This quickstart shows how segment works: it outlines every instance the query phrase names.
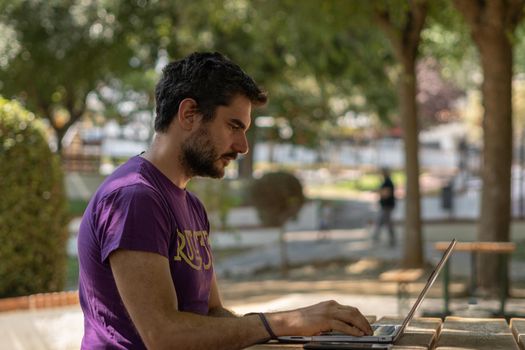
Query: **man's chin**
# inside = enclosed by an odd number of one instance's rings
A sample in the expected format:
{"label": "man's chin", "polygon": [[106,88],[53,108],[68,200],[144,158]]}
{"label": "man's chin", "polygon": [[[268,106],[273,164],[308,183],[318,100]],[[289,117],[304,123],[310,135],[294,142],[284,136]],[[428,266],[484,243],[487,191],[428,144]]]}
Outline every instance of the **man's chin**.
{"label": "man's chin", "polygon": [[196,176],[206,177],[210,178],[219,179],[223,178],[225,175],[225,168],[223,167],[215,167],[211,169],[209,169],[206,171],[196,172]]}
{"label": "man's chin", "polygon": [[225,167],[219,167],[221,168],[216,168],[215,174],[214,178],[218,178],[219,179],[224,177],[225,175]]}
{"label": "man's chin", "polygon": [[225,170],[223,169],[216,169],[216,171],[212,173],[209,174],[208,177],[216,179],[222,179],[225,175]]}

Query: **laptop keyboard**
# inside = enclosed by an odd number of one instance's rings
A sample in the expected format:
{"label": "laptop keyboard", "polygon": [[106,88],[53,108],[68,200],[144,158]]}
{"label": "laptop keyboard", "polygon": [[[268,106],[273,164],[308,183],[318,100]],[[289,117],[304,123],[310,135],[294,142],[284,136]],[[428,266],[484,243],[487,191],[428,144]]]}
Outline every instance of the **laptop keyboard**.
{"label": "laptop keyboard", "polygon": [[[393,334],[394,332],[396,327],[393,325],[383,325],[373,324],[371,325],[373,332],[373,336],[388,336]],[[332,332],[323,332],[322,335],[347,335],[347,334],[340,332],[334,331],[330,331]]]}

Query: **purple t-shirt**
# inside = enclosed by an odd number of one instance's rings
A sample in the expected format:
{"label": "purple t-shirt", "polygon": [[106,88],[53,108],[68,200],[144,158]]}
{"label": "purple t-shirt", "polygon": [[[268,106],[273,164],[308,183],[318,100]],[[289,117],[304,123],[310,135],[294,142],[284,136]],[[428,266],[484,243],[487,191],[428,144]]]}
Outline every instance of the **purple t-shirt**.
{"label": "purple t-shirt", "polygon": [[172,279],[177,293],[179,310],[207,315],[210,289],[213,272],[212,257],[208,238],[209,222],[203,205],[193,194],[177,187],[150,162],[139,156],[130,159],[107,178],[92,198],[84,214],[80,228],[78,242],[79,262],[80,266],[79,287],[80,302],[84,315],[84,335],[81,349],[146,349],[125,308],[118,292],[109,262],[108,256],[117,249],[122,249],[151,252],[165,256],[169,261]]}

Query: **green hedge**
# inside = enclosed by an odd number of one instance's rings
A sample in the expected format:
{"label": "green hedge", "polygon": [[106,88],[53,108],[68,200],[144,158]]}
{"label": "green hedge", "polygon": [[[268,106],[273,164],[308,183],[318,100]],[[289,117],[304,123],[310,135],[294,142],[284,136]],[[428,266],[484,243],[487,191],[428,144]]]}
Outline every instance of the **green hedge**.
{"label": "green hedge", "polygon": [[67,213],[65,196],[63,188],[63,176],[58,158],[50,151],[46,138],[43,124],[16,102],[6,100],[0,97],[0,251],[0,297],[24,295],[38,292],[55,291],[63,289],[66,267]]}

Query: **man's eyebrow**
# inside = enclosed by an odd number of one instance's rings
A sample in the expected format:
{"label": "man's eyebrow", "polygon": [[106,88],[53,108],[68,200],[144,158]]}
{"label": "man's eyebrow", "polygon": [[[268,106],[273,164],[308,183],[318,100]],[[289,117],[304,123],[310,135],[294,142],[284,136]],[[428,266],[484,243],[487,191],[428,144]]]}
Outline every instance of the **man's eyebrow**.
{"label": "man's eyebrow", "polygon": [[244,130],[248,129],[247,128],[247,127],[241,120],[236,118],[233,118],[229,121],[234,124],[235,124],[235,126],[239,127]]}

